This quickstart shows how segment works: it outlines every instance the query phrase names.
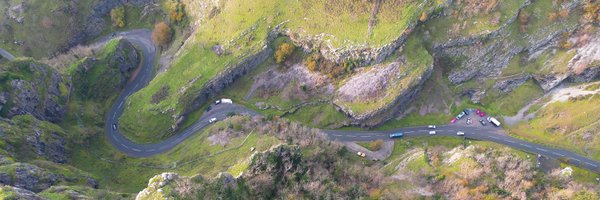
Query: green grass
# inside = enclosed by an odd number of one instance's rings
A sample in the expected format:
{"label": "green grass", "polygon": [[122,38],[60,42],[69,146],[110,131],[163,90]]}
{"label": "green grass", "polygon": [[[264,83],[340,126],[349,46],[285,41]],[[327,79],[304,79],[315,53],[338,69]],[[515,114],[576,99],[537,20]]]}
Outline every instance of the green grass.
{"label": "green grass", "polygon": [[[404,2],[402,6],[396,5],[382,5],[380,22],[373,28],[373,33],[367,36],[368,14],[351,8],[365,8],[355,6],[365,2],[347,2],[328,8],[323,7],[323,3],[277,1],[228,1],[223,4],[221,13],[203,24],[203,28],[198,30],[195,36],[195,42],[187,47],[180,56],[176,58],[168,71],[160,74],[146,87],[128,98],[126,110],[120,120],[121,127],[126,136],[134,141],[143,143],[159,141],[173,134],[169,128],[190,104],[205,84],[219,73],[251,55],[256,54],[266,43],[267,33],[276,25],[286,20],[285,27],[295,31],[300,35],[306,34],[313,35],[324,33],[335,46],[345,47],[351,44],[362,44],[366,43],[372,46],[379,46],[393,41],[401,35],[410,24],[415,22],[419,14],[427,8],[439,5],[440,1],[423,3],[419,1]],[[165,84],[177,91],[158,104],[149,103],[151,96],[159,90]],[[228,53],[222,56],[217,56],[210,48],[217,44],[223,45]]]}
{"label": "green grass", "polygon": [[528,80],[528,81],[514,89],[514,90],[507,94],[503,93],[500,91],[493,89],[492,92],[488,92],[486,96],[482,101],[483,104],[487,105],[486,107],[490,110],[494,111],[503,115],[513,116],[522,108],[530,102],[538,98],[543,96],[543,90],[532,80]]}
{"label": "green grass", "polygon": [[295,121],[300,122],[305,125],[315,127],[334,127],[342,125],[343,121],[348,121],[348,118],[342,113],[336,110],[334,106],[330,104],[323,104],[325,105],[311,106],[305,107],[300,109],[293,114],[287,116],[285,117]]}
{"label": "green grass", "polygon": [[575,181],[582,183],[588,183],[597,184],[598,182],[595,178],[600,178],[600,174],[584,169],[574,166],[562,163],[560,164],[561,168],[570,167],[574,170],[573,171],[572,176]]}
{"label": "green grass", "polygon": [[[433,61],[432,57],[424,47],[420,39],[413,35],[413,37],[409,37],[405,45],[403,53],[406,59],[406,64],[401,65],[401,69],[400,76],[391,78],[390,82],[392,82],[386,89],[382,98],[379,98],[375,100],[348,102],[336,99],[335,103],[352,111],[356,115],[360,115],[386,106],[394,102],[400,94],[414,88],[421,80],[420,80],[427,71],[431,70]],[[368,67],[367,71],[376,69],[370,69],[378,66]]]}
{"label": "green grass", "polygon": [[594,83],[596,84],[591,84],[585,87],[585,90],[590,91],[594,91],[599,89],[600,87],[600,83]]}
{"label": "green grass", "polygon": [[574,102],[570,101],[553,103],[541,109],[536,113],[536,117],[532,120],[510,128],[510,134],[523,139],[537,143],[565,149],[600,160],[600,140],[590,135],[600,130],[600,116],[595,113],[600,112],[600,95],[593,95],[595,96]]}
{"label": "green grass", "polygon": [[[456,15],[451,15],[433,19],[426,24],[426,28],[431,34],[433,43],[437,43],[446,42],[451,39],[455,38],[476,36],[481,35],[495,31],[507,23],[509,19],[518,14],[519,8],[524,4],[525,0],[509,0],[498,4],[498,6],[492,11],[488,13],[479,13],[465,19],[461,19],[458,17],[464,17],[463,10],[466,2],[461,5],[453,3],[448,10],[452,12],[457,12]],[[452,30],[455,25],[461,27],[456,33],[449,34],[449,30]],[[491,19],[498,17],[498,23],[493,23]]]}
{"label": "green grass", "polygon": [[[147,185],[147,180],[157,174],[167,171],[172,171],[187,176],[201,174],[205,177],[211,177],[222,171],[226,171],[234,173],[239,173],[247,167],[251,147],[255,147],[257,151],[263,151],[280,142],[276,138],[255,133],[251,134],[243,145],[239,146],[247,136],[233,138],[230,143],[224,147],[219,145],[211,145],[207,137],[232,123],[229,119],[217,123],[207,129],[195,134],[171,150],[161,154],[145,158],[134,158],[125,156],[114,149],[106,140],[103,135],[99,135],[92,139],[89,145],[75,147],[71,164],[78,168],[90,172],[98,180],[103,188],[121,192],[137,192]],[[146,165],[155,167],[143,167]]]}

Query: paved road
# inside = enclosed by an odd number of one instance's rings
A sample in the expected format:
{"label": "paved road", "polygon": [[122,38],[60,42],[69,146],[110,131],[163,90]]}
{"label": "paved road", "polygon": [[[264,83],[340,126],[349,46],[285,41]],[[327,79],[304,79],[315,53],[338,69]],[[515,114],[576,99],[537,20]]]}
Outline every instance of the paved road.
{"label": "paved road", "polygon": [[[105,128],[110,142],[119,150],[131,156],[138,157],[143,157],[155,155],[169,150],[189,137],[193,134],[209,125],[208,119],[215,117],[220,120],[224,119],[228,113],[232,112],[240,114],[259,115],[254,111],[237,104],[224,104],[212,106],[211,110],[203,114],[199,120],[194,124],[181,132],[161,142],[152,144],[136,144],[124,137],[118,130],[113,129],[113,124],[118,124],[118,119],[123,112],[127,97],[147,85],[152,78],[156,49],[150,39],[150,31],[146,30],[134,30],[117,34],[117,36],[125,38],[132,42],[144,54],[143,59],[142,68],[137,76],[126,86],[109,111],[107,115]],[[466,138],[490,141],[506,145],[518,149],[556,159],[563,157],[569,159],[571,164],[600,173],[600,162],[588,158],[565,150],[552,148],[516,139],[502,133],[501,129],[489,126],[485,127],[450,125],[438,127],[436,136],[457,136],[456,131],[464,131]],[[422,136],[429,136],[429,129],[426,127],[411,127],[385,131],[361,131],[323,130],[331,140],[348,141],[369,141],[379,139],[386,140],[390,140],[389,134],[395,132],[403,132],[405,137]],[[110,37],[105,37],[98,42],[104,42],[110,39]]]}
{"label": "paved road", "polygon": [[10,60],[14,60],[16,58],[13,55],[1,48],[0,49],[0,56],[5,58],[9,60],[10,62]]}

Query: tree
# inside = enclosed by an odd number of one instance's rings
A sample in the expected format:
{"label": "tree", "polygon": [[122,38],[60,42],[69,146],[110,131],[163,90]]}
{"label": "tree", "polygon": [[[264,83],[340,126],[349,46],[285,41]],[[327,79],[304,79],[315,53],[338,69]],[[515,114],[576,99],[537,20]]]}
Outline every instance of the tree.
{"label": "tree", "polygon": [[184,4],[178,0],[173,0],[168,2],[169,14],[170,20],[173,22],[178,23],[182,21],[185,17],[185,4]]}
{"label": "tree", "polygon": [[110,12],[111,19],[113,23],[113,25],[119,28],[121,28],[125,26],[125,9],[123,6],[119,6],[112,9]]}
{"label": "tree", "polygon": [[370,143],[370,150],[372,151],[376,151],[380,150],[384,142],[382,141],[384,140],[375,140]]}
{"label": "tree", "polygon": [[160,22],[156,24],[152,33],[152,39],[157,45],[162,46],[168,44],[171,40],[172,35],[172,31],[168,24],[164,22]]}
{"label": "tree", "polygon": [[286,43],[282,43],[277,49],[274,56],[276,64],[280,64],[287,59],[288,56],[292,54],[295,48],[292,44]]}

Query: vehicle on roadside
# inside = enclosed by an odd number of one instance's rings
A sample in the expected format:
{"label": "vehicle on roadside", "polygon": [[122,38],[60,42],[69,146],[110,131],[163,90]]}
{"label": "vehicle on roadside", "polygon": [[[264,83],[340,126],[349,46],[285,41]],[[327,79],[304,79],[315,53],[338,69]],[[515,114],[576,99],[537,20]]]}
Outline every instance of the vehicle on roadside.
{"label": "vehicle on roadside", "polygon": [[436,129],[436,125],[428,125],[428,128],[431,129]]}
{"label": "vehicle on roadside", "polygon": [[484,117],[486,114],[486,113],[482,111],[478,114],[480,117]]}
{"label": "vehicle on roadside", "polygon": [[450,123],[453,124],[457,121],[457,118],[453,118]]}
{"label": "vehicle on roadside", "polygon": [[458,131],[457,134],[459,136],[463,136],[466,134],[464,132],[460,131]]}
{"label": "vehicle on roadside", "polygon": [[113,123],[112,126],[113,130],[117,130],[117,126],[116,123]]}
{"label": "vehicle on roadside", "polygon": [[463,112],[465,115],[469,115],[470,113],[471,112],[467,109],[464,109]]}
{"label": "vehicle on roadside", "polygon": [[362,152],[357,152],[357,155],[361,157],[366,157],[366,154]]}
{"label": "vehicle on roadside", "polygon": [[393,133],[388,136],[392,139],[395,138],[398,138],[403,137],[403,133],[399,132],[400,133]]}
{"label": "vehicle on roadside", "polygon": [[480,119],[479,122],[480,122],[482,126],[486,126],[488,124],[484,121],[486,120]]}
{"label": "vehicle on roadside", "polygon": [[222,103],[227,104],[231,104],[234,102],[230,99],[222,98],[224,99],[220,99],[215,102],[215,104],[220,104]]}
{"label": "vehicle on roadside", "polygon": [[466,114],[464,111],[462,112],[458,115],[457,115],[456,119],[458,119],[458,120],[465,116]]}
{"label": "vehicle on roadside", "polygon": [[488,121],[497,127],[499,127],[501,124],[498,120],[492,117],[490,117],[489,116]]}
{"label": "vehicle on roadside", "polygon": [[211,124],[217,121],[217,118],[212,118],[208,120],[208,123],[212,123]]}
{"label": "vehicle on roadside", "polygon": [[436,131],[429,131],[429,135],[435,135],[436,133]]}
{"label": "vehicle on roadside", "polygon": [[478,116],[479,115],[481,111],[478,107],[475,112]]}

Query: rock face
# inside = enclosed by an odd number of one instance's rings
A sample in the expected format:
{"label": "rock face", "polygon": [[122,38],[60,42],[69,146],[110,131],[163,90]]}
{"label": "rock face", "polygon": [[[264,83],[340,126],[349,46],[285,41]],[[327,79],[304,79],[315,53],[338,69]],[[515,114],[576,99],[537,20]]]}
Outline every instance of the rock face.
{"label": "rock face", "polygon": [[118,41],[118,43],[114,49],[104,48],[104,54],[99,55],[102,57],[89,57],[83,59],[72,73],[72,81],[76,93],[86,98],[99,99],[105,99],[117,92],[124,87],[135,69],[139,66],[141,59],[137,51],[129,41],[123,39]]}
{"label": "rock face", "polygon": [[145,189],[138,193],[135,199],[137,200],[156,199],[165,199],[167,198],[169,194],[165,194],[163,189],[161,188],[168,186],[170,183],[179,179],[179,175],[175,173],[167,172],[166,172],[159,175],[157,175],[150,179],[148,185]]}
{"label": "rock face", "polygon": [[0,183],[26,189],[35,192],[39,192],[43,190],[48,188],[62,179],[61,175],[54,174],[44,169],[37,167],[37,166],[24,163],[16,163],[10,166],[13,167],[6,171],[2,170],[0,173]]}
{"label": "rock face", "polygon": [[16,115],[30,114],[41,120],[45,120],[53,122],[60,122],[66,112],[65,105],[68,98],[70,85],[66,79],[57,71],[46,65],[30,60],[16,60],[8,63],[0,67],[3,71],[2,73],[9,78],[2,81],[4,86],[1,90],[0,95],[0,103],[5,117],[12,117]]}
{"label": "rock face", "polygon": [[55,132],[46,133],[49,135],[42,137],[42,132],[38,130],[34,130],[35,132],[31,135],[26,138],[29,143],[34,149],[35,153],[48,159],[51,161],[58,163],[66,163],[68,157],[67,152],[67,142],[64,137]]}
{"label": "rock face", "polygon": [[26,200],[43,200],[46,199],[42,197],[31,191],[24,189],[16,187],[8,186],[1,186],[0,189],[0,193],[4,195],[3,197],[7,199]]}
{"label": "rock face", "polygon": [[513,78],[500,81],[496,82],[496,83],[493,87],[505,93],[507,93],[511,91],[519,86],[524,83],[532,77],[531,75],[527,74],[525,75],[521,75]]}

